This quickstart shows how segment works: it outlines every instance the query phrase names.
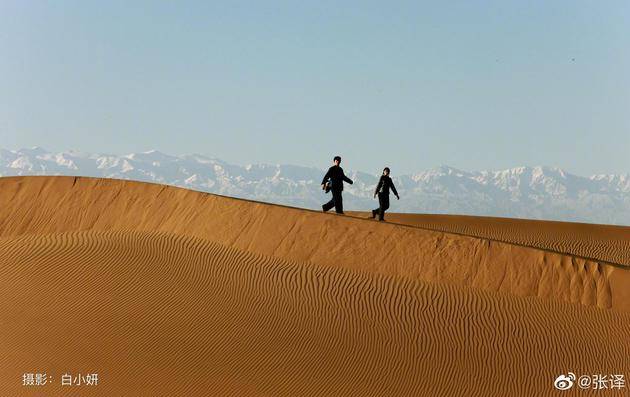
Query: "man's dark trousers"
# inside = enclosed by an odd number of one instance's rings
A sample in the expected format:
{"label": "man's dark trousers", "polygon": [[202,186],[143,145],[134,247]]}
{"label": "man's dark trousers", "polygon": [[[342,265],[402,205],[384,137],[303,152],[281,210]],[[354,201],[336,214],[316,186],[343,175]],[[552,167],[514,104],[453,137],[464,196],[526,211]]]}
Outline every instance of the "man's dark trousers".
{"label": "man's dark trousers", "polygon": [[324,211],[327,211],[334,207],[335,207],[336,213],[343,214],[342,191],[340,190],[331,190],[332,195],[332,199],[329,202],[325,203],[322,207]]}
{"label": "man's dark trousers", "polygon": [[384,220],[384,215],[385,211],[389,208],[390,203],[389,202],[389,194],[381,193],[378,194],[379,203],[379,207],[376,211],[378,212],[379,216],[379,220]]}

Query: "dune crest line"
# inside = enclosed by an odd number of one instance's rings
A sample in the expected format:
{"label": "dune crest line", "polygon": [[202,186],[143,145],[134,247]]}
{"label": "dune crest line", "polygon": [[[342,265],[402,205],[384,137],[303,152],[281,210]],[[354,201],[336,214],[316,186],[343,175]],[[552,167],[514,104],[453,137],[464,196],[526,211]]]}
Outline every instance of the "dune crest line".
{"label": "dune crest line", "polygon": [[625,268],[599,261],[591,261],[568,255],[480,238],[376,222],[230,198],[175,187],[133,181],[80,177],[29,177],[0,178],[0,207],[4,215],[0,219],[0,237],[15,236],[32,233],[42,234],[86,230],[116,230],[163,231],[202,238],[231,247],[284,259],[406,277],[419,280],[446,283],[517,295],[559,300],[607,309],[630,312],[630,274]]}
{"label": "dune crest line", "polygon": [[[573,255],[591,261],[603,261],[623,267],[630,267],[630,227],[626,226],[592,224],[569,222],[460,215],[430,214],[390,213],[387,218],[389,222],[423,228],[432,230],[484,238],[496,241],[542,249],[559,253]],[[353,211],[349,214],[360,217],[366,217],[369,213]]]}

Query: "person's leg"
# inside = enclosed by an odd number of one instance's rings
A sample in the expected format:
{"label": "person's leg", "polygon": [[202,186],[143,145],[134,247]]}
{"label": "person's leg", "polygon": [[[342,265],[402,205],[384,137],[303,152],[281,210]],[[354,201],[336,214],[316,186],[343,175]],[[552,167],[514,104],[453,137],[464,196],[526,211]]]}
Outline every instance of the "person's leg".
{"label": "person's leg", "polygon": [[342,193],[341,191],[337,191],[334,196],[335,206],[336,213],[341,214],[343,214],[343,208]]}
{"label": "person's leg", "polygon": [[379,211],[379,220],[382,221],[384,220],[384,215],[385,211],[389,208],[389,199],[388,195],[382,194],[383,195],[379,195],[379,206],[380,204]]}
{"label": "person's leg", "polygon": [[331,199],[331,200],[324,204],[322,206],[323,211],[326,212],[330,210],[331,208],[335,206],[335,202],[334,195],[333,196]]}

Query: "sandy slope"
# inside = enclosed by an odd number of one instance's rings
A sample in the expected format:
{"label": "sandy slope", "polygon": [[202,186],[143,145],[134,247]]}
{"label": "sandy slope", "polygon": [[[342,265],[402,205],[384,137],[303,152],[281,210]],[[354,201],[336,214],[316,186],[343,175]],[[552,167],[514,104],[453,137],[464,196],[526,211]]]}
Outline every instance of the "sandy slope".
{"label": "sandy slope", "polygon": [[[630,227],[622,226],[535,220],[491,217],[425,214],[387,213],[386,220],[390,222],[437,230],[481,237],[516,244],[530,246],[578,256],[630,266]],[[356,216],[367,217],[368,213],[362,212],[352,212]]]}
{"label": "sandy slope", "polygon": [[[543,299],[519,297],[444,284],[428,283],[407,277],[288,261],[231,248],[202,239],[169,232],[122,230],[40,234],[32,227],[26,235],[0,237],[0,354],[0,395],[72,395],[267,396],[346,395],[350,396],[559,395],[551,386],[557,375],[569,371],[580,374],[630,372],[630,314]],[[99,386],[59,386],[62,373],[98,372]],[[38,389],[21,387],[21,373],[42,371],[53,377],[52,383]],[[562,395],[587,394],[575,389]]]}
{"label": "sandy slope", "polygon": [[314,263],[324,266],[367,271],[378,274],[409,277],[415,280],[439,282],[523,296],[532,296],[630,312],[630,275],[625,265],[605,262],[596,258],[590,260],[552,251],[500,242],[483,237],[465,236],[417,228],[381,223],[360,219],[234,199],[156,184],[80,177],[10,177],[0,179],[0,237],[80,231],[162,231],[206,239],[231,247],[284,259]]}

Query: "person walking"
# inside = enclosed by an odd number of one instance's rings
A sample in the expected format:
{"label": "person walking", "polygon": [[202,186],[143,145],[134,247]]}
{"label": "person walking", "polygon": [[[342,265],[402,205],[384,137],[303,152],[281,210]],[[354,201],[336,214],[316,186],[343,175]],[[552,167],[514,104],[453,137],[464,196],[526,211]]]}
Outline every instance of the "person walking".
{"label": "person walking", "polygon": [[333,160],[334,165],[329,168],[322,181],[322,189],[328,191],[328,187],[332,193],[332,199],[328,202],[322,205],[323,212],[326,212],[335,206],[336,213],[343,214],[343,204],[342,199],[343,183],[344,181],[353,185],[353,181],[345,175],[343,170],[340,166],[341,160],[341,156],[335,156]]}
{"label": "person walking", "polygon": [[375,218],[378,213],[379,217],[379,221],[384,221],[384,215],[385,211],[389,208],[389,195],[390,187],[398,201],[400,198],[392,181],[389,175],[391,170],[387,167],[385,167],[378,183],[375,190],[374,195],[374,199],[378,195],[379,204],[379,208],[372,210],[372,214],[371,218]]}

